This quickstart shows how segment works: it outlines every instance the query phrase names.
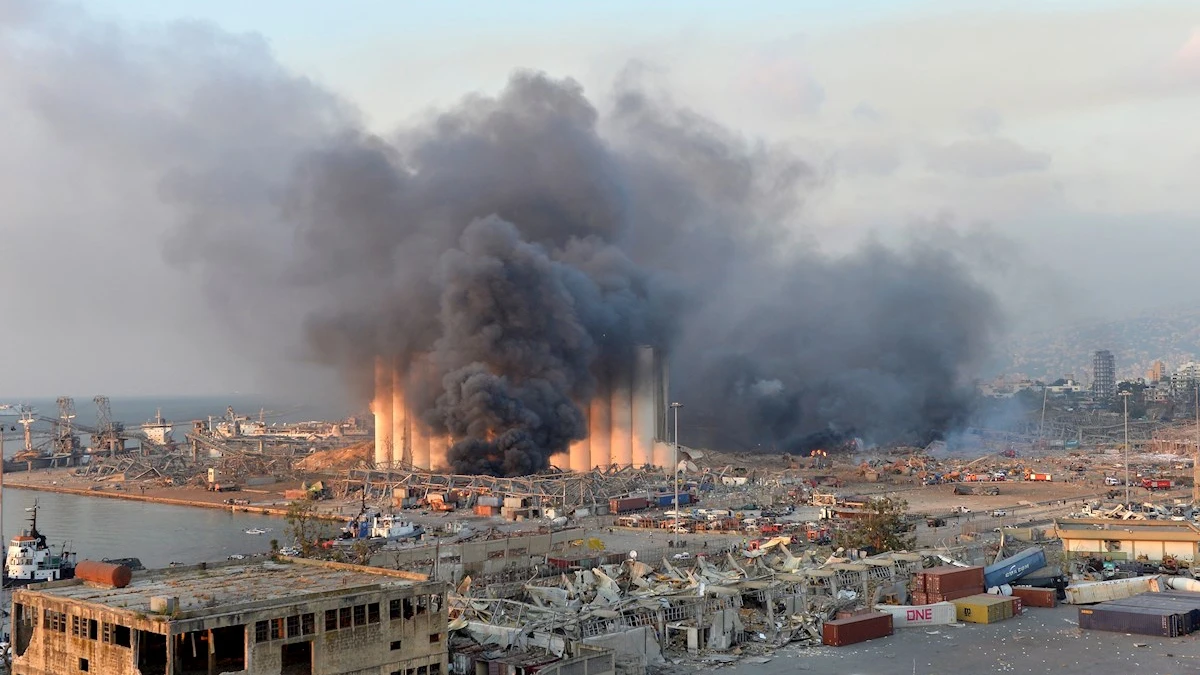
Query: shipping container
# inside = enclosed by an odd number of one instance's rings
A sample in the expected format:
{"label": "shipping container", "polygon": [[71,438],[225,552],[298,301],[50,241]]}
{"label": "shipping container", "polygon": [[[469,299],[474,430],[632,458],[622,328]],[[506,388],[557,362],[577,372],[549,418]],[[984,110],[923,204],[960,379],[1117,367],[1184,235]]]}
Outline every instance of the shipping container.
{"label": "shipping container", "polygon": [[474,508],[475,515],[485,517],[492,517],[499,514],[500,508],[495,506],[477,504]]}
{"label": "shipping container", "polygon": [[519,497],[504,497],[503,502],[504,507],[515,509],[519,509],[526,506],[526,499]]}
{"label": "shipping container", "polygon": [[642,497],[628,497],[617,499],[610,499],[609,504],[610,513],[617,514],[646,509],[649,505],[648,499]]}
{"label": "shipping container", "polygon": [[478,505],[499,507],[504,505],[501,497],[497,495],[482,495],[478,497],[477,502]]}
{"label": "shipping container", "polygon": [[1071,585],[1066,588],[1066,603],[1071,604],[1090,604],[1130,597],[1146,592],[1161,590],[1163,585],[1158,575],[1092,582],[1087,582]]}
{"label": "shipping container", "polygon": [[973,589],[984,585],[984,568],[979,566],[967,567],[943,566],[924,570],[924,589],[927,594],[946,594],[967,589]]}
{"label": "shipping container", "polygon": [[1029,480],[1034,481],[1050,482],[1052,478],[1051,474],[1041,473],[1030,473],[1029,476]]}
{"label": "shipping container", "polygon": [[876,611],[890,614],[892,618],[892,624],[894,628],[916,627],[936,625],[945,625],[957,622],[957,611],[955,606],[951,601],[932,604],[918,605],[879,605],[875,607]]}
{"label": "shipping container", "polygon": [[[982,585],[973,587],[947,593],[935,593],[927,592],[922,595],[923,601],[916,604],[932,604],[944,602],[948,602],[984,593]],[[916,602],[916,597],[913,601]]]}
{"label": "shipping container", "polygon": [[1171,489],[1172,487],[1172,481],[1164,479],[1142,479],[1142,486],[1150,490]]}
{"label": "shipping container", "polygon": [[986,588],[990,588],[1012,583],[1024,576],[1046,566],[1046,560],[1044,550],[1040,547],[1031,547],[985,568],[984,573],[984,584]]}
{"label": "shipping container", "polygon": [[1051,588],[1038,588],[1026,586],[1013,586],[1013,596],[1021,599],[1024,606],[1048,608],[1052,608],[1057,606],[1057,593],[1055,589]]}
{"label": "shipping container", "polygon": [[1180,616],[1172,610],[1137,607],[1126,607],[1101,604],[1090,607],[1079,607],[1078,625],[1080,629],[1117,632],[1166,637],[1179,637]]}
{"label": "shipping container", "polygon": [[1020,598],[1015,596],[1008,597],[1012,607],[1011,612],[1012,616],[1020,616],[1023,612],[1023,603]]}
{"label": "shipping container", "polygon": [[1103,606],[1123,606],[1170,610],[1176,611],[1180,616],[1180,634],[1189,634],[1200,628],[1200,603],[1187,599],[1176,598],[1162,593],[1146,593],[1129,598],[1121,599],[1103,603]]}
{"label": "shipping container", "polygon": [[590,513],[589,509],[583,508],[579,508],[574,511],[573,516],[578,519],[588,517]]}
{"label": "shipping container", "polygon": [[408,493],[408,489],[404,487],[397,487],[392,489],[393,495],[392,495],[394,499],[403,499],[409,496]]}
{"label": "shipping container", "polygon": [[844,646],[893,635],[892,614],[876,612],[847,619],[828,621],[824,623],[822,628],[823,644],[831,646]]}
{"label": "shipping container", "polygon": [[959,599],[952,601],[956,608],[956,616],[959,621],[981,624],[995,623],[1012,617],[1012,603],[1011,598],[984,594]]}

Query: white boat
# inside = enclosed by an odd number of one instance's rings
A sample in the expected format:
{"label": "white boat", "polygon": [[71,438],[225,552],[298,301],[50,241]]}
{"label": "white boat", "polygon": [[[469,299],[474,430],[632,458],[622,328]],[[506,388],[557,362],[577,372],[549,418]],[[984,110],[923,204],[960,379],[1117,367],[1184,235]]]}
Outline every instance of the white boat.
{"label": "white boat", "polygon": [[66,543],[57,553],[46,544],[46,537],[37,530],[36,520],[37,514],[37,503],[28,510],[32,510],[31,528],[12,538],[8,548],[5,561],[6,573],[3,584],[7,587],[67,579],[74,577],[74,554],[67,551]]}
{"label": "white boat", "polygon": [[266,534],[267,530],[260,528],[252,528],[245,530],[245,534],[256,535],[261,535]]}
{"label": "white boat", "polygon": [[417,538],[425,534],[422,526],[413,522],[403,520],[394,514],[369,513],[365,511],[343,528],[340,537],[333,542],[335,546],[351,546],[359,542],[377,544],[412,538]]}
{"label": "white boat", "polygon": [[160,408],[156,413],[156,418],[141,425],[141,429],[149,442],[158,445],[166,445],[171,439],[171,434],[173,430],[173,426],[162,417]]}

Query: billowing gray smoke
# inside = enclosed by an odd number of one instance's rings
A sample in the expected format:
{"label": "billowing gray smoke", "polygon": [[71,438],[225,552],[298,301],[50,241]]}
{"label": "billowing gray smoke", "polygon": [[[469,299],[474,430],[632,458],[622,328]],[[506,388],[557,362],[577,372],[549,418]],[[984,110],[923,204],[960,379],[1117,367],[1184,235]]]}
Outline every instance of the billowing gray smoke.
{"label": "billowing gray smoke", "polygon": [[848,257],[828,257],[798,243],[794,219],[804,195],[819,184],[812,170],[784,149],[746,140],[629,82],[618,83],[604,116],[575,82],[519,71],[497,96],[473,95],[428,119],[383,138],[365,132],[352,108],[327,91],[282,69],[259,40],[196,25],[174,26],[163,35],[121,33],[38,3],[0,14],[3,53],[37,66],[4,73],[0,85],[74,153],[128,185],[152,186],[171,232],[171,258],[200,268],[206,291],[232,321],[234,298],[268,308],[243,335],[243,347],[276,356],[297,335],[308,357],[337,368],[366,401],[376,354],[411,363],[430,357],[441,386],[415,404],[434,428],[462,439],[450,453],[457,470],[515,475],[545,469],[549,457],[588,431],[579,405],[597,390],[597,374],[626,363],[635,345],[653,344],[671,355],[672,396],[687,405],[683,442],[735,449],[759,447],[795,451],[854,435],[876,442],[932,439],[960,421],[969,410],[971,369],[986,353],[998,321],[995,303],[951,253],[924,245],[898,250],[871,243]]}

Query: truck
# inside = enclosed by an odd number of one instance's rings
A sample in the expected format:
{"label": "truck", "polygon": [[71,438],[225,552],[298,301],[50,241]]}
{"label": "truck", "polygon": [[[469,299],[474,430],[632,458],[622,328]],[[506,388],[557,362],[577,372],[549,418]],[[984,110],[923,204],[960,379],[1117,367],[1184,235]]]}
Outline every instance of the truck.
{"label": "truck", "polygon": [[1167,490],[1172,488],[1172,481],[1168,479],[1154,479],[1144,478],[1142,481],[1142,487],[1152,491],[1155,490]]}

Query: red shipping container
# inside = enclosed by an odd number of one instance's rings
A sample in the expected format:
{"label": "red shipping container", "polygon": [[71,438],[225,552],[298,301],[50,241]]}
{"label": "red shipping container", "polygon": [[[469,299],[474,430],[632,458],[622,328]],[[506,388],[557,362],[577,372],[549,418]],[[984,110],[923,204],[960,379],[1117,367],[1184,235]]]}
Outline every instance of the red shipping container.
{"label": "red shipping container", "polygon": [[844,646],[893,635],[892,614],[875,612],[847,619],[828,621],[823,624],[822,634],[823,644],[831,646]]}
{"label": "red shipping container", "polygon": [[924,592],[926,589],[926,579],[923,573],[918,572],[914,574],[913,581],[913,590]]}
{"label": "red shipping container", "polygon": [[1051,608],[1057,607],[1058,603],[1056,590],[1052,588],[1040,588],[1024,586],[1013,586],[1013,596],[1021,599],[1023,606]]}
{"label": "red shipping container", "polygon": [[939,593],[927,592],[925,595],[928,601],[923,604],[931,604],[956,600],[974,595],[983,594],[985,589],[981,586],[964,589],[947,593]]}
{"label": "red shipping container", "polygon": [[920,605],[933,604],[929,602],[926,594],[922,592],[912,592],[912,605]]}
{"label": "red shipping container", "polygon": [[969,588],[984,587],[984,568],[980,566],[962,568],[950,566],[942,566],[924,570],[925,580],[925,592],[930,593],[946,594]]}
{"label": "red shipping container", "polygon": [[1022,613],[1023,609],[1023,605],[1022,601],[1019,597],[1011,596],[1012,612],[1012,616],[1018,616]]}

